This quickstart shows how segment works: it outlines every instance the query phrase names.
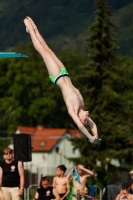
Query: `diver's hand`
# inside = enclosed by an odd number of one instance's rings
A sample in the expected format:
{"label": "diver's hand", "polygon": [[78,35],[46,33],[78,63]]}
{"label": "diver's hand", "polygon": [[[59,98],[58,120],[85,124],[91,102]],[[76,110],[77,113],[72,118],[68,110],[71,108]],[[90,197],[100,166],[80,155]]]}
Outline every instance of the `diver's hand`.
{"label": "diver's hand", "polygon": [[94,144],[98,144],[101,140],[101,139],[95,136],[93,136],[93,140],[89,140],[90,143]]}

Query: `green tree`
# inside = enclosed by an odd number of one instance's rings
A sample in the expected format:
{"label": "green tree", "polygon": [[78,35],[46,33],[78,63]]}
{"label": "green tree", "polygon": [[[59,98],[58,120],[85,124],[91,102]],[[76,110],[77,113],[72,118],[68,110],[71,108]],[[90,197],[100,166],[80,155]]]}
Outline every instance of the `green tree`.
{"label": "green tree", "polygon": [[[0,64],[0,105],[1,103],[0,111],[1,129],[8,130],[15,130],[17,126],[23,125],[28,126],[32,126],[43,125],[46,127],[70,127],[70,118],[67,111],[61,92],[58,86],[51,83],[48,77],[47,71],[43,61],[41,57],[34,49],[32,44],[27,44],[25,47],[21,45],[17,47],[17,52],[26,53],[30,57],[27,59],[1,59]],[[78,66],[84,61],[86,56],[82,55],[75,51],[71,52],[60,52],[59,56],[69,71],[70,75],[74,80],[73,76],[78,69]],[[3,124],[2,119],[4,122]]]}
{"label": "green tree", "polygon": [[[114,26],[111,20],[111,13],[109,7],[105,4],[104,0],[95,0],[96,6],[95,19],[93,24],[90,28],[90,35],[86,40],[89,47],[88,61],[87,61],[86,65],[82,67],[82,74],[78,77],[82,82],[84,87],[81,87],[84,96],[86,100],[86,105],[89,109],[91,118],[96,122],[98,128],[99,136],[102,140],[102,142],[96,145],[89,144],[86,138],[80,138],[82,139],[75,138],[71,140],[75,147],[79,149],[82,157],[75,159],[69,159],[75,162],[75,164],[80,163],[84,164],[87,167],[91,167],[91,169],[94,169],[97,174],[97,180],[98,184],[102,185],[106,185],[110,183],[117,183],[117,175],[120,171],[129,170],[131,166],[132,154],[133,147],[128,143],[131,139],[132,133],[132,114],[133,116],[132,101],[133,97],[132,92],[133,83],[132,82],[133,69],[132,65],[132,61],[122,57],[115,54],[115,50],[118,49],[115,36],[113,33]],[[118,160],[120,165],[121,166],[116,166],[113,162],[113,160]]]}

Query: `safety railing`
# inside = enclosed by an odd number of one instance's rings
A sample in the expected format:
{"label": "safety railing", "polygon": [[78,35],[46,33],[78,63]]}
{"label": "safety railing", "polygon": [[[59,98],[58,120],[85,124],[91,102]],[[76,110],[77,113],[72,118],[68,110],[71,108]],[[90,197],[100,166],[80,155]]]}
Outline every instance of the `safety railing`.
{"label": "safety railing", "polygon": [[[38,189],[38,184],[32,184],[34,185],[30,185],[27,189],[27,194],[25,200],[30,200],[34,199],[35,194],[37,187]],[[102,200],[102,190],[99,186],[95,185],[94,186],[94,196],[97,197],[98,200]],[[78,196],[79,198],[79,195]]]}
{"label": "safety railing", "polygon": [[102,196],[103,194],[102,190],[99,186],[95,185],[94,184],[95,190],[95,196],[98,196],[99,194],[99,199],[102,200]]}
{"label": "safety railing", "polygon": [[30,200],[34,199],[35,194],[37,187],[38,189],[38,184],[32,184],[34,185],[30,185],[27,189],[27,193],[26,198],[25,200]]}

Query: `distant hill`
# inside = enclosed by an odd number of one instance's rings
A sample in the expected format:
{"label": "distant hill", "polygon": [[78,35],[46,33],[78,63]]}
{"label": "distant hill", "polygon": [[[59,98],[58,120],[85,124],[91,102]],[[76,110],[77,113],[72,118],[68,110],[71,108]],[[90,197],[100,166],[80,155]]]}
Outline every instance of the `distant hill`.
{"label": "distant hill", "polygon": [[[87,37],[89,33],[88,30],[89,27],[93,21],[94,17],[94,11],[95,9],[93,0],[77,0],[79,1],[71,0],[38,0],[40,1],[32,0],[25,0],[21,1],[15,0],[10,0],[6,1],[2,0],[0,2],[0,51],[11,50],[19,43],[24,44],[31,40],[28,35],[25,31],[25,27],[23,23],[23,19],[28,15],[33,18],[39,29],[41,33],[44,37],[49,43],[54,51],[67,50],[77,49],[81,51],[86,50],[86,45],[84,41],[84,37]],[[114,15],[113,20],[116,24],[116,33],[118,37],[118,43],[120,47],[120,52],[125,55],[133,56],[133,49],[132,45],[133,35],[133,19],[132,15],[133,5],[133,0],[125,0],[121,1],[111,0],[107,0],[107,5],[111,6],[111,10]]]}

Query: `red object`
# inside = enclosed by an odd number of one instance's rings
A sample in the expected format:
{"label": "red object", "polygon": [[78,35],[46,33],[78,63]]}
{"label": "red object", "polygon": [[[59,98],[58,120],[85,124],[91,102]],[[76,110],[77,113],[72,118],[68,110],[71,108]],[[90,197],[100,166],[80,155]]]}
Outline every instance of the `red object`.
{"label": "red object", "polygon": [[100,200],[94,197],[90,197],[92,196],[82,194],[82,195],[91,199],[92,200]]}

